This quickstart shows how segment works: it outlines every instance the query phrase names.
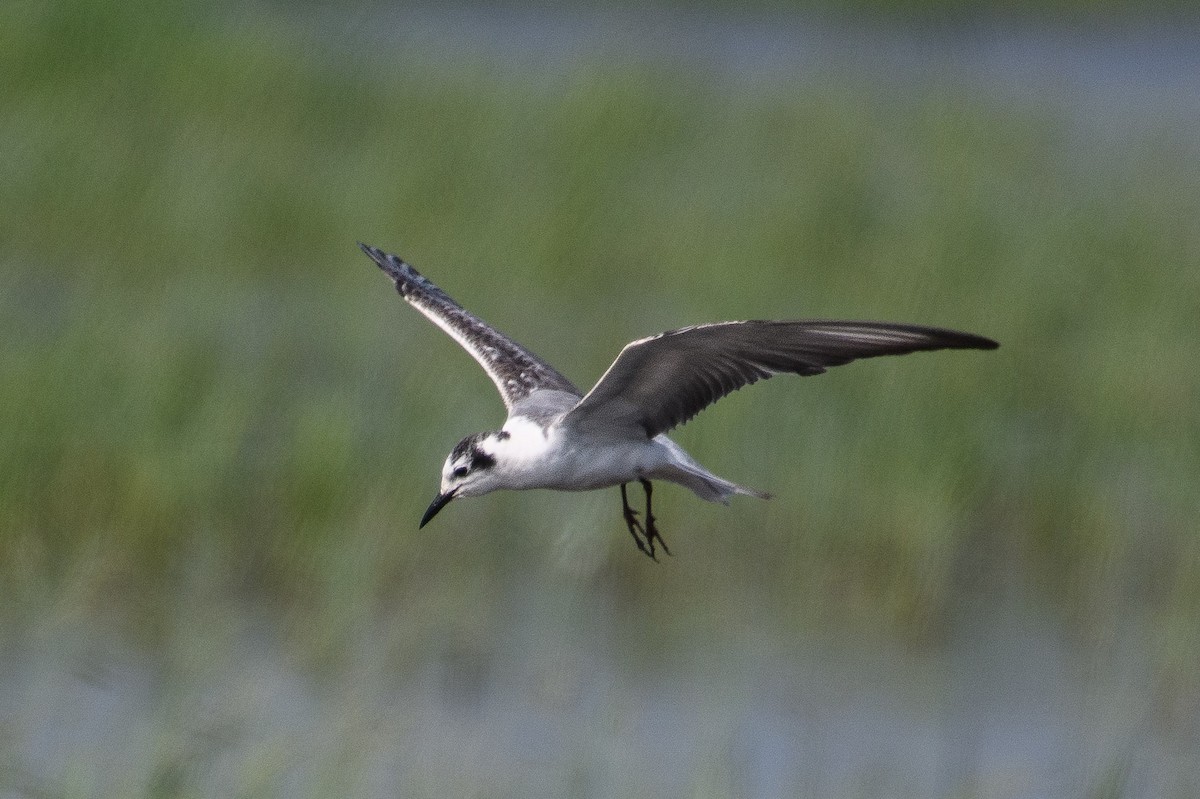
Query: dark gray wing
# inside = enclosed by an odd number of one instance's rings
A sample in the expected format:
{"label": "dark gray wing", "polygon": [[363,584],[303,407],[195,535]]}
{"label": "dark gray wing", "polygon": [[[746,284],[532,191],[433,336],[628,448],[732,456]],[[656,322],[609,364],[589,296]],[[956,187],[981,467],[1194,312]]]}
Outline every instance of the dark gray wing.
{"label": "dark gray wing", "polygon": [[508,409],[534,392],[543,389],[559,390],[579,395],[578,389],[560,373],[528,350],[467,311],[444,292],[400,258],[359,242],[359,246],[394,282],[398,291],[403,298],[453,338],[481,365],[498,389]]}
{"label": "dark gray wing", "polygon": [[942,329],[902,324],[816,320],[812,321],[747,321],[698,325],[635,341],[626,346],[594,387],[562,421],[597,431],[609,426],[615,431],[637,425],[651,438],[685,422],[713,402],[742,387],[780,373],[815,375],[855,359],[939,349],[995,349],[999,344],[982,336]]}

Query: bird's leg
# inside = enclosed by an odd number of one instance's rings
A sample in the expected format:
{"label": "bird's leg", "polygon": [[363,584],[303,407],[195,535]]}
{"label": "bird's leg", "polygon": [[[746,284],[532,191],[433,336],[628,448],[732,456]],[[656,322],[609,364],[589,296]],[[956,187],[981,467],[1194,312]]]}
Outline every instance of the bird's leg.
{"label": "bird's leg", "polygon": [[630,533],[634,540],[636,545],[641,552],[654,559],[653,544],[649,550],[643,541],[646,531],[637,518],[637,514],[628,503],[626,484],[622,483],[620,487],[623,505],[623,516]]}
{"label": "bird's leg", "polygon": [[651,503],[652,493],[652,482],[644,478],[640,478],[646,497],[645,528],[645,538],[650,550],[649,555],[654,559],[654,542],[657,538],[667,556],[671,554],[668,547],[659,533],[655,524],[655,518],[652,513]]}

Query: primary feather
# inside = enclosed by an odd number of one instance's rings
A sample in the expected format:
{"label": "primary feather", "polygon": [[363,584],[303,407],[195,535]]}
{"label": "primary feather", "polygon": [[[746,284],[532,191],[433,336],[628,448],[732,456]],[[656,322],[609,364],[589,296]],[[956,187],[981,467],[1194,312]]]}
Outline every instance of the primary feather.
{"label": "primary feather", "polygon": [[537,391],[547,389],[580,395],[578,389],[555,369],[527,349],[466,310],[443,291],[401,258],[360,242],[360,247],[393,281],[402,297],[460,344],[482,367],[496,386],[508,410]]}
{"label": "primary feather", "polygon": [[745,321],[697,325],[634,341],[625,347],[594,387],[565,418],[563,423],[589,427],[597,423],[617,427],[640,426],[650,438],[684,423],[706,407],[739,388],[783,372],[811,376],[857,359],[939,349],[995,349],[995,341],[972,334],[938,328],[892,323],[810,320],[806,321]]}

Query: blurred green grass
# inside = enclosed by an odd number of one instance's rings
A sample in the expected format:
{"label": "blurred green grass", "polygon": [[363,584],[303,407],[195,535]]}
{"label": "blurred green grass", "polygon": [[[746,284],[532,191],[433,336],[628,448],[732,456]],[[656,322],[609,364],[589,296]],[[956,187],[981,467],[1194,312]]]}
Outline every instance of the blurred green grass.
{"label": "blurred green grass", "polygon": [[[467,58],[440,62],[329,38],[250,14],[218,21],[197,10],[69,2],[7,4],[0,13],[0,186],[0,579],[13,601],[86,615],[118,609],[152,632],[171,589],[187,581],[275,602],[330,634],[362,609],[434,595],[458,604],[525,570],[617,576],[629,595],[665,618],[690,601],[699,618],[767,606],[782,625],[873,625],[932,636],[963,585],[994,578],[1028,580],[1047,603],[1103,625],[1112,606],[1142,605],[1173,634],[1187,638],[1200,602],[1196,487],[1200,482],[1195,320],[1200,316],[1200,181],[1193,141],[1149,120],[1117,138],[1095,135],[1063,109],[985,97],[953,80],[901,94],[846,80],[738,88],[652,64],[591,62],[531,81],[519,71]],[[610,498],[495,496],[454,507],[419,535],[414,528],[447,450],[462,434],[499,425],[502,411],[470,360],[403,304],[353,245],[359,239],[403,254],[453,295],[588,385],[628,339],[684,324],[723,318],[829,316],[919,321],[982,332],[1004,343],[998,353],[930,355],[854,366],[814,380],[775,380],[711,409],[677,438],[717,473],[776,493],[773,503],[710,507],[679,491],[662,491],[660,519],[677,558],[656,568],[635,555]],[[977,574],[981,552],[997,553],[1011,574]]]}

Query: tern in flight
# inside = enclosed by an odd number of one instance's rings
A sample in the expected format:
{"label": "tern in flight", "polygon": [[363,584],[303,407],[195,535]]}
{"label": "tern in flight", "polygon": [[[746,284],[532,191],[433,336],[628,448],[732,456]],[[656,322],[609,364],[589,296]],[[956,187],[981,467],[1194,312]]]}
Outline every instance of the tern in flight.
{"label": "tern in flight", "polygon": [[[500,430],[470,434],[455,446],[443,465],[439,492],[419,521],[422,528],[452,500],[496,491],[543,488],[572,491],[620,486],[625,523],[639,550],[654,560],[657,544],[670,555],[651,510],[652,479],[684,485],[702,499],[727,504],[737,494],[767,499],[768,494],[733,483],[706,470],[665,434],[708,406],[739,388],[784,372],[810,376],[857,359],[943,349],[996,349],[997,342],[979,335],[911,324],[826,320],[718,322],[682,328],[630,342],[586,395],[548,363],[466,310],[401,258],[361,243],[360,247],[394,282],[400,295],[462,346],[479,363],[497,387],[509,414]],[[640,481],[645,493],[645,513],[641,516],[628,504],[627,483]]]}

